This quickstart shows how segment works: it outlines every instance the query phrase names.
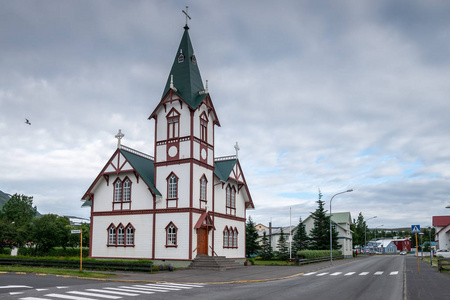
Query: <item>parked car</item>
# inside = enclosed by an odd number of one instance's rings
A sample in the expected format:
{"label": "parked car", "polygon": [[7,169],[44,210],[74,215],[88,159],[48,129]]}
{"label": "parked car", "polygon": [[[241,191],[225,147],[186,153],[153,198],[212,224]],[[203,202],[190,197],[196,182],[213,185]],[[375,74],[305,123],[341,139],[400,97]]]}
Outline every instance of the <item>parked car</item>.
{"label": "parked car", "polygon": [[407,252],[406,251],[402,251],[401,250],[400,255],[407,255]]}
{"label": "parked car", "polygon": [[450,258],[450,251],[445,249],[441,249],[436,251],[435,256],[438,257]]}

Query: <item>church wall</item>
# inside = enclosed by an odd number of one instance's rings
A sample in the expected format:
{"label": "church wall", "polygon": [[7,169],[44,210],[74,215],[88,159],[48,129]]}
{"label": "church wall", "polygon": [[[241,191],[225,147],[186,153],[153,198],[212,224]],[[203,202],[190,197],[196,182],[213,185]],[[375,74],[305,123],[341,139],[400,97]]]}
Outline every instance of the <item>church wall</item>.
{"label": "church wall", "polygon": [[[194,186],[193,191],[193,208],[200,208],[200,180],[205,174],[207,180],[206,195],[208,210],[212,210],[213,185],[213,173],[212,171],[199,166],[194,166],[193,179]],[[201,207],[203,209],[205,208]]]}
{"label": "church wall", "polygon": [[118,177],[123,181],[127,176],[132,183],[131,188],[131,210],[142,209],[153,209],[152,196],[148,190],[148,188],[141,178],[140,178],[138,183],[135,175],[131,172],[125,172],[127,173],[122,173],[118,176],[114,175],[110,175],[109,180],[109,185],[106,184],[106,180],[102,179],[98,182],[96,187],[93,191],[94,195],[94,211],[111,211],[113,203],[114,197],[114,182]]}
{"label": "church wall", "polygon": [[[215,242],[214,244],[215,248],[215,252],[220,256],[225,256],[229,258],[245,258],[245,222],[230,219],[215,217],[214,222],[216,230],[215,233]],[[229,228],[237,228],[238,232],[238,248],[224,248],[223,238],[224,236],[223,232],[226,226]]]}
{"label": "church wall", "polygon": [[[152,230],[150,230],[152,222],[152,214],[138,214],[136,215],[121,215],[99,216],[94,216],[93,221],[92,234],[91,239],[93,244],[92,251],[92,257],[143,258],[151,258],[152,252]],[[108,227],[113,223],[116,227],[121,223],[125,227],[130,223],[135,229],[134,246],[107,246],[108,240]]]}
{"label": "church wall", "polygon": [[[155,247],[155,259],[188,259],[189,249],[189,213],[164,213],[156,215],[155,236],[156,236]],[[166,227],[172,222],[176,226],[177,230],[177,247],[166,247]]]}

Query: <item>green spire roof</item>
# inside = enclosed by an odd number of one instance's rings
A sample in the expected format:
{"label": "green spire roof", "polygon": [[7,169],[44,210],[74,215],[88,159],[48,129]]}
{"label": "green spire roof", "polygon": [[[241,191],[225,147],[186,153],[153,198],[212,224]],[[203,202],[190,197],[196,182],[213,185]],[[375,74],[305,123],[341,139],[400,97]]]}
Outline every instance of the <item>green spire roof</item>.
{"label": "green spire roof", "polygon": [[199,93],[200,91],[204,91],[204,88],[194,52],[188,32],[189,27],[186,25],[184,28],[185,30],[176,54],[162,97],[163,98],[170,89],[172,75],[173,77],[173,85],[176,89],[176,93],[192,108],[196,108],[206,96],[206,93]]}

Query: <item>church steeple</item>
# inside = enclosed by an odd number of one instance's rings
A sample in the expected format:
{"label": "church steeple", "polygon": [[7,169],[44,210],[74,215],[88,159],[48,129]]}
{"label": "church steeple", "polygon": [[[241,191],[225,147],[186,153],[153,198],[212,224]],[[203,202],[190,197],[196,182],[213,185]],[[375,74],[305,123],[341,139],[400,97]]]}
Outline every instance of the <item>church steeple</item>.
{"label": "church steeple", "polygon": [[189,35],[189,28],[186,24],[184,33],[179,46],[170,72],[166,84],[162,97],[163,99],[171,88],[175,92],[192,108],[195,109],[205,97],[207,93],[204,88],[197,62]]}

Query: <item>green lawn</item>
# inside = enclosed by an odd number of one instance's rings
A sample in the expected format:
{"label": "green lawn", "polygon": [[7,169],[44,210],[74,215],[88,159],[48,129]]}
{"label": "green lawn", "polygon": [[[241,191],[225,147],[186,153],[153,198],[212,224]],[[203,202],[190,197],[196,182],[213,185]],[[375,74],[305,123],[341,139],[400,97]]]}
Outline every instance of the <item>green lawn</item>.
{"label": "green lawn", "polygon": [[116,276],[115,274],[111,273],[96,272],[71,270],[62,269],[42,268],[32,267],[10,266],[0,266],[0,272],[19,272],[30,273],[45,274],[49,274],[65,276],[72,276],[88,278],[110,278]]}
{"label": "green lawn", "polygon": [[254,260],[254,265],[262,265],[269,266],[273,265],[284,266],[292,266],[296,264],[294,263],[287,263],[286,261],[268,260]]}

